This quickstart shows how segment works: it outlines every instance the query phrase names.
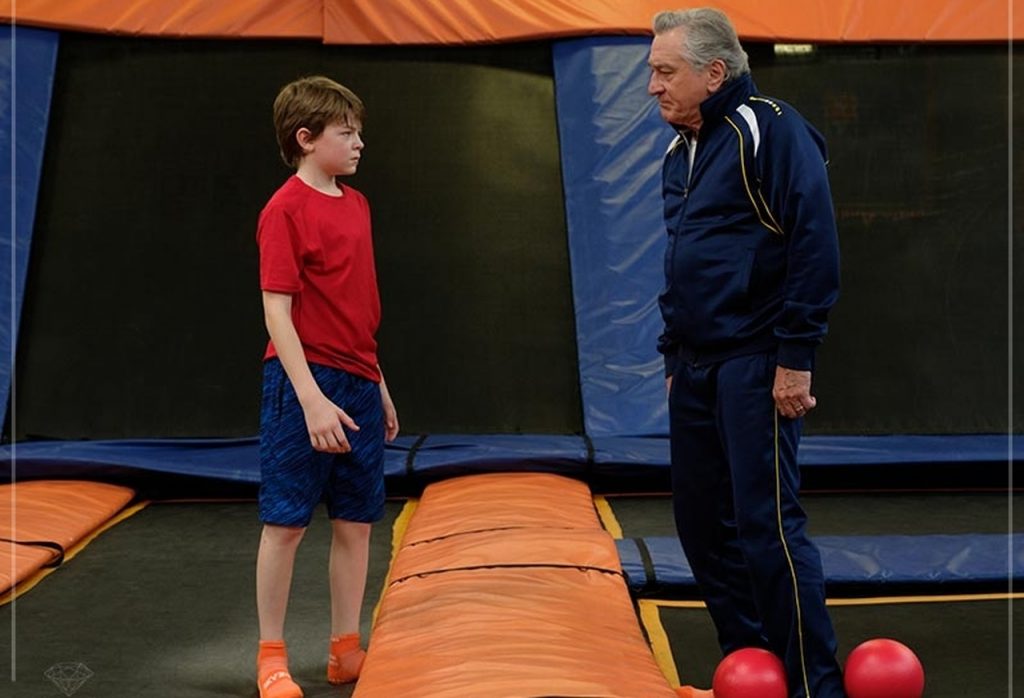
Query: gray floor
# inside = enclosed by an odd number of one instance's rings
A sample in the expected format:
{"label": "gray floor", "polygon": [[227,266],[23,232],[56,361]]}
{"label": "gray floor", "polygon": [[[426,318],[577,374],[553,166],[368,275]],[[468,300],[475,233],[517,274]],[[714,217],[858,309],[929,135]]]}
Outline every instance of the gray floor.
{"label": "gray floor", "polygon": [[[102,534],[73,559],[13,603],[0,608],[0,695],[16,698],[57,698],[65,694],[45,673],[84,665],[93,675],[72,694],[77,698],[211,698],[215,696],[256,697],[254,660],[258,634],[255,613],[254,566],[260,528],[254,503],[153,504]],[[324,516],[316,516],[298,553],[286,632],[293,672],[309,698],[350,696],[353,689],[328,686],[324,678],[329,628],[329,601],[326,572],[330,528]],[[388,502],[386,519],[375,527],[372,540],[371,566],[362,622],[363,637],[368,637],[373,606],[379,598],[390,558],[392,525],[404,502]]]}

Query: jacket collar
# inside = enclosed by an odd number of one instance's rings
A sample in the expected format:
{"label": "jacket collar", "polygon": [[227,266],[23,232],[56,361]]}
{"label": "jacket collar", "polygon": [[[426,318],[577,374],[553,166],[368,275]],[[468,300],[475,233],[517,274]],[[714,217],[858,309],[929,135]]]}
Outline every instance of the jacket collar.
{"label": "jacket collar", "polygon": [[702,102],[700,108],[703,122],[701,128],[701,132],[706,132],[722,121],[727,114],[733,111],[750,96],[757,93],[757,89],[750,74],[748,73],[725,83],[720,89]]}

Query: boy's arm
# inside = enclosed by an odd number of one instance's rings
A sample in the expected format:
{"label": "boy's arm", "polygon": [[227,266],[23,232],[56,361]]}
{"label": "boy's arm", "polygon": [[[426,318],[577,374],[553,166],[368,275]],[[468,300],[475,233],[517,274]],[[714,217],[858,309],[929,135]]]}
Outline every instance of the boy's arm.
{"label": "boy's arm", "polygon": [[292,296],[288,294],[263,291],[262,295],[266,327],[279,359],[295,391],[303,411],[311,443],[317,451],[341,453],[350,451],[350,446],[342,426],[355,430],[360,429],[349,416],[324,396],[311,373],[291,317]]}
{"label": "boy's arm", "polygon": [[386,384],[383,373],[378,363],[377,367],[380,374],[380,388],[385,424],[385,437],[388,442],[393,441],[399,431],[399,424],[396,410]]}

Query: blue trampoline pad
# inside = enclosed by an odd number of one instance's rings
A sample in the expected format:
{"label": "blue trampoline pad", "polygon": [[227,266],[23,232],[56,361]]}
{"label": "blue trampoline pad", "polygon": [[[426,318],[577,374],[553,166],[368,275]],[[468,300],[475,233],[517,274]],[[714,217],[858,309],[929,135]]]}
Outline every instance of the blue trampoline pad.
{"label": "blue trampoline pad", "polygon": [[[1024,581],[1024,537],[1004,534],[840,536],[820,536],[813,539],[821,552],[826,581],[830,593],[857,592],[887,593],[893,589],[919,588],[936,593],[973,588],[1008,588],[1011,580],[1016,584]],[[678,539],[673,537],[622,538],[616,542],[629,587],[634,594],[650,597],[688,596],[696,593],[696,585]]]}

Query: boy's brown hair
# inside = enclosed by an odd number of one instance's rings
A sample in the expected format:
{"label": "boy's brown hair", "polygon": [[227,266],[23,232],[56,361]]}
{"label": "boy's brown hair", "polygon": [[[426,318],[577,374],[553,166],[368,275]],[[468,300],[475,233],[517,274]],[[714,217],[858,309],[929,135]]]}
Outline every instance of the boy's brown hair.
{"label": "boy's brown hair", "polygon": [[365,117],[365,108],[361,100],[349,89],[327,77],[311,76],[295,80],[282,88],[274,101],[273,114],[276,135],[282,158],[291,167],[298,167],[304,152],[296,140],[296,133],[301,128],[308,128],[313,138],[317,138],[328,124],[338,122],[361,127]]}

